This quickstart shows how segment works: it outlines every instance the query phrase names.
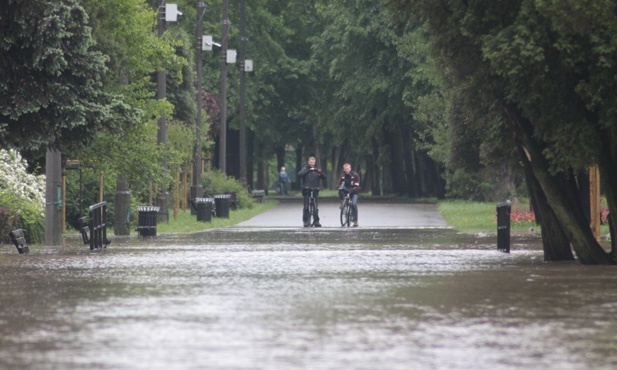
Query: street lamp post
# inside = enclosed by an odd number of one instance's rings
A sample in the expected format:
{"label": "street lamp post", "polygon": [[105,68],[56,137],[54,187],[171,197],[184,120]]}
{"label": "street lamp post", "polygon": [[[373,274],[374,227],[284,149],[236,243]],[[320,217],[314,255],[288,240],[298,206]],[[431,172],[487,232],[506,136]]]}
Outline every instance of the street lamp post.
{"label": "street lamp post", "polygon": [[[166,4],[165,0],[161,0],[158,10],[158,21],[157,23],[158,37],[162,37],[166,28],[166,22],[176,22],[179,16],[183,14],[177,10],[177,4]],[[159,208],[160,214],[167,215],[167,220],[168,222],[169,194],[167,188],[157,194],[156,204]],[[166,98],[166,71],[162,69],[157,72],[157,99],[162,100]],[[167,148],[167,132],[166,117],[163,114],[159,119],[159,124],[157,136],[157,143]],[[166,163],[162,166],[166,169]]]}
{"label": "street lamp post", "polygon": [[246,113],[245,102],[246,93],[245,80],[245,69],[246,47],[245,16],[245,12],[246,4],[245,0],[240,0],[240,14],[241,18],[240,31],[241,37],[239,59],[240,57],[240,112],[239,135],[239,148],[240,180],[245,186],[247,185],[246,152],[246,128],[245,117]]}
{"label": "street lamp post", "polygon": [[221,84],[220,91],[221,97],[220,120],[219,147],[219,170],[226,174],[226,151],[227,111],[227,57],[228,35],[230,24],[228,17],[228,0],[223,0],[222,19],[222,36],[221,47],[222,51],[221,56]]}
{"label": "street lamp post", "polygon": [[202,75],[203,69],[203,57],[202,53],[203,43],[203,17],[205,13],[205,4],[202,0],[198,0],[197,7],[198,12],[196,30],[196,50],[195,54],[196,58],[197,83],[196,102],[197,107],[196,116],[196,143],[194,151],[194,167],[191,191],[191,199],[203,196],[203,187],[201,182],[202,172],[202,110],[203,88],[203,79]]}

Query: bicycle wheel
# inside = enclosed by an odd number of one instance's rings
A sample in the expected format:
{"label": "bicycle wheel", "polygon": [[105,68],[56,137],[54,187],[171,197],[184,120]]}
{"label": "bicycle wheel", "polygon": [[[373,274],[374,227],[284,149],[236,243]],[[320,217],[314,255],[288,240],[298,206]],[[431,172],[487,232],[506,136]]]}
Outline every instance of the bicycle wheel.
{"label": "bicycle wheel", "polygon": [[348,226],[348,228],[351,224],[352,216],[352,205],[351,205],[349,200],[347,201],[346,212],[346,219],[347,221],[346,226]]}
{"label": "bicycle wheel", "polygon": [[341,226],[343,227],[351,225],[350,224],[350,209],[349,200],[347,199],[346,198],[343,204],[343,207],[341,208],[340,217]]}
{"label": "bicycle wheel", "polygon": [[309,223],[312,225],[315,221],[315,200],[312,196],[310,199],[309,197]]}

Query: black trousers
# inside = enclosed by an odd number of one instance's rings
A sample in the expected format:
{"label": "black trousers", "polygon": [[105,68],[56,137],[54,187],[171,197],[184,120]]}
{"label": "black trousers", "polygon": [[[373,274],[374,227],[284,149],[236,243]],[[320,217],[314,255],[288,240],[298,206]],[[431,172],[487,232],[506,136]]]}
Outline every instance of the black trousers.
{"label": "black trousers", "polygon": [[313,191],[315,200],[315,211],[313,223],[318,223],[319,221],[318,208],[318,198],[319,190],[303,189],[302,188],[302,192],[304,199],[303,218],[303,222],[309,222],[310,215],[309,212],[309,204],[310,192]]}

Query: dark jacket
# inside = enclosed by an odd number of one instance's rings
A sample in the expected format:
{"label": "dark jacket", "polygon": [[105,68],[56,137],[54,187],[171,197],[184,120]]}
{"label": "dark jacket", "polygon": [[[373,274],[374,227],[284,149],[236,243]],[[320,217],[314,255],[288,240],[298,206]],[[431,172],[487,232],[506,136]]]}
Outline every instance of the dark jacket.
{"label": "dark jacket", "polygon": [[320,179],[325,179],[326,177],[325,173],[320,169],[316,167],[312,169],[306,164],[298,173],[298,177],[302,180],[302,188],[318,189],[320,186]]}
{"label": "dark jacket", "polygon": [[289,177],[287,173],[287,172],[280,172],[278,176],[279,178],[279,183],[291,182],[290,181]]}
{"label": "dark jacket", "polygon": [[339,185],[343,185],[344,187],[352,192],[358,193],[357,192],[359,191],[360,187],[360,178],[359,174],[353,171],[350,171],[349,175],[344,172],[342,174],[339,180]]}

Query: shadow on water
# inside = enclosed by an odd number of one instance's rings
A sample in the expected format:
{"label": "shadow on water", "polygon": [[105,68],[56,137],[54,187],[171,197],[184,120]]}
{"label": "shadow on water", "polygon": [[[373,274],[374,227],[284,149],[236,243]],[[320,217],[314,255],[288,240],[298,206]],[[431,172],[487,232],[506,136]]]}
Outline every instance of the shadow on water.
{"label": "shadow on water", "polygon": [[536,236],[513,236],[511,255],[496,251],[496,237],[477,237],[445,229],[254,229],[230,228],[185,235],[164,235],[149,239],[115,238],[107,250],[92,253],[75,239],[62,248],[35,247],[29,256],[17,255],[9,247],[0,249],[0,369],[296,369],[518,369],[522,368],[609,369],[617,367],[617,321],[613,320],[617,307],[616,276],[613,267],[588,267],[575,263],[543,264],[541,243]]}

